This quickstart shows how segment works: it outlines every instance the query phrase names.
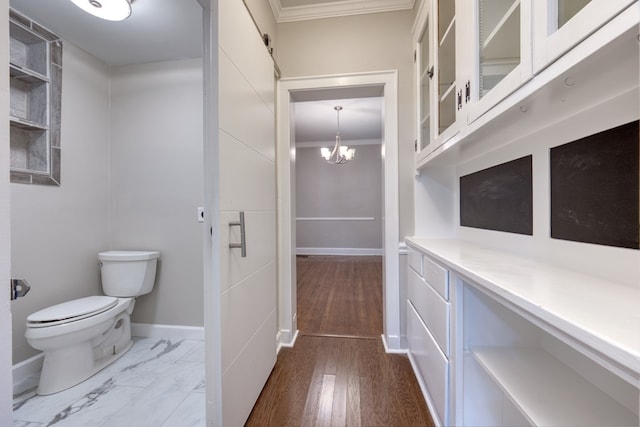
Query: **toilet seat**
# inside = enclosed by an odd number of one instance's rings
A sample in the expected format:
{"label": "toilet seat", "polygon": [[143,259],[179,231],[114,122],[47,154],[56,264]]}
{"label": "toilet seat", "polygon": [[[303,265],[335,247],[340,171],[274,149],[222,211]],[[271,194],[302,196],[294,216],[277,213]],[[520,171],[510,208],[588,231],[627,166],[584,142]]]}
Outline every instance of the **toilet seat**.
{"label": "toilet seat", "polygon": [[76,321],[97,315],[103,312],[107,311],[116,306],[119,298],[107,296],[90,296],[55,305],[36,312],[27,317],[27,326],[34,328],[49,327]]}

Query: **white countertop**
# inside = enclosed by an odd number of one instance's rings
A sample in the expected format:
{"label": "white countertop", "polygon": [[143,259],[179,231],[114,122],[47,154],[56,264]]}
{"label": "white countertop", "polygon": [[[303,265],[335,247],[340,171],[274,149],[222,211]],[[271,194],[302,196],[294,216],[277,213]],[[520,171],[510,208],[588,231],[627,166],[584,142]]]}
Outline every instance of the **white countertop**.
{"label": "white countertop", "polygon": [[429,255],[476,284],[498,295],[529,313],[566,333],[575,339],[604,354],[624,367],[632,377],[640,378],[640,284],[635,287],[605,280],[505,252],[487,249],[464,241],[452,239],[428,239],[408,237],[404,241],[411,247]]}

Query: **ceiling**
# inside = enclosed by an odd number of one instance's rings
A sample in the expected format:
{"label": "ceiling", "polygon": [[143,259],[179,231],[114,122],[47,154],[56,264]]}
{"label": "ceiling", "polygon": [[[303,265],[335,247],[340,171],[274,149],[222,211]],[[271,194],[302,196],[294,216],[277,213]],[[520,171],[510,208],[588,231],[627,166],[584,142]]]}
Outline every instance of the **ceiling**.
{"label": "ceiling", "polygon": [[344,107],[340,112],[340,134],[345,144],[380,144],[382,139],[382,115],[383,97],[369,97],[367,98],[355,98],[297,102],[293,103],[295,130],[295,141],[298,146],[326,146],[334,143],[337,131],[337,113],[333,107],[338,106]]}
{"label": "ceiling", "polygon": [[202,57],[202,10],[197,0],[134,0],[132,4],[132,14],[128,19],[118,22],[106,21],[84,12],[69,0],[10,0],[10,6],[47,28],[65,40],[70,42],[111,65],[120,65]]}

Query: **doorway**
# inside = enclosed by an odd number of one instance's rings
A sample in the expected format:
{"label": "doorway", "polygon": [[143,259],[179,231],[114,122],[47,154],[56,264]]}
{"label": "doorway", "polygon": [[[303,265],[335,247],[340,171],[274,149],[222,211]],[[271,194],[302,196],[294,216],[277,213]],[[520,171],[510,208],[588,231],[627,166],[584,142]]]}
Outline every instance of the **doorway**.
{"label": "doorway", "polygon": [[399,255],[398,250],[399,234],[398,179],[398,130],[397,71],[284,79],[278,82],[277,134],[278,184],[278,201],[279,327],[278,340],[280,346],[293,346],[297,335],[296,247],[295,167],[296,163],[296,152],[294,144],[294,127],[293,102],[311,96],[317,99],[332,99],[364,96],[373,91],[381,94],[383,98],[383,134],[381,147],[383,171],[383,234],[382,238],[383,256],[383,342],[387,351],[401,351],[400,336]]}

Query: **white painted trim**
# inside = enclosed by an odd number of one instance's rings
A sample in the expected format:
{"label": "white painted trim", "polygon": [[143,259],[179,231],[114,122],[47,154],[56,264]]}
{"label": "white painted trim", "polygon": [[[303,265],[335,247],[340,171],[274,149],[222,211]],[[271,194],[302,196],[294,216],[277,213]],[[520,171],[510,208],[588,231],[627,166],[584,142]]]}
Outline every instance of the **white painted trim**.
{"label": "white painted trim", "polygon": [[10,297],[7,288],[7,281],[11,276],[11,240],[10,213],[11,209],[9,161],[10,157],[10,147],[9,140],[10,136],[9,123],[9,98],[10,94],[9,71],[9,32],[7,23],[9,18],[9,0],[0,0],[0,20],[3,24],[0,34],[0,115],[1,120],[0,127],[0,196],[0,277],[2,277],[3,287],[0,293],[0,340],[3,344],[0,350],[0,409],[0,425],[12,425],[12,322]]}
{"label": "white painted trim", "polygon": [[279,353],[282,347],[289,348],[293,348],[300,332],[297,329],[293,334],[288,330],[280,330],[277,334],[277,353]]}
{"label": "white painted trim", "polygon": [[292,200],[295,196],[292,191],[292,151],[293,142],[290,117],[292,93],[321,89],[353,87],[383,87],[384,119],[383,151],[384,173],[384,226],[383,243],[384,259],[383,294],[384,332],[391,349],[400,349],[400,304],[399,259],[398,245],[400,241],[399,235],[398,126],[398,70],[309,77],[287,78],[278,81],[277,90],[277,155],[278,229],[278,260],[279,330],[295,330],[296,303],[295,298],[295,239],[295,209]]}
{"label": "white painted trim", "polygon": [[137,323],[131,323],[131,334],[136,337],[155,338],[163,338],[184,339],[204,341],[204,327],[197,327],[174,325],[151,324]]}
{"label": "white painted trim", "polygon": [[299,221],[374,221],[376,217],[297,217],[296,220]]}
{"label": "white painted trim", "polygon": [[203,253],[203,290],[205,350],[207,355],[205,359],[206,410],[206,426],[222,427],[222,338],[221,323],[221,298],[220,293],[221,269],[218,251],[221,246],[219,168],[220,161],[219,148],[219,108],[218,89],[219,75],[218,4],[220,0],[200,0],[203,10],[203,118],[203,152],[204,174],[204,207],[207,214],[202,229]]}
{"label": "white painted trim", "polygon": [[269,0],[275,18],[278,23],[305,20],[363,14],[404,10],[413,8],[415,0],[352,0],[336,1],[319,4],[287,7],[283,7],[280,0]]}
{"label": "white painted trim", "polygon": [[383,345],[386,353],[391,354],[407,354],[408,350],[403,348],[399,345],[400,341],[400,337],[393,337],[387,338],[383,333],[381,336]]}
{"label": "white painted trim", "polygon": [[375,248],[296,248],[296,255],[316,255],[339,256],[383,256],[383,249]]}
{"label": "white painted trim", "polygon": [[41,372],[44,358],[44,353],[40,353],[14,365],[12,369],[13,375],[13,394],[14,396],[23,392],[19,386],[30,378],[37,375]]}

